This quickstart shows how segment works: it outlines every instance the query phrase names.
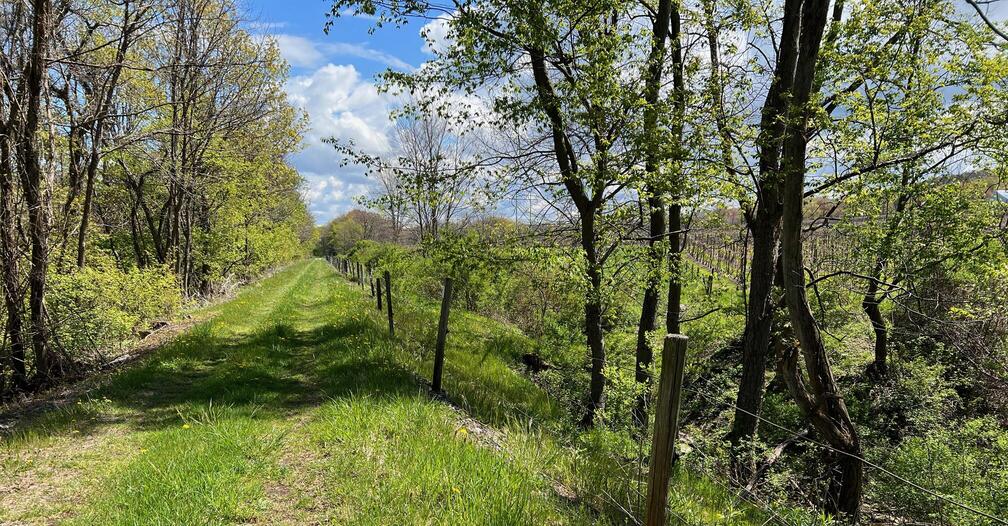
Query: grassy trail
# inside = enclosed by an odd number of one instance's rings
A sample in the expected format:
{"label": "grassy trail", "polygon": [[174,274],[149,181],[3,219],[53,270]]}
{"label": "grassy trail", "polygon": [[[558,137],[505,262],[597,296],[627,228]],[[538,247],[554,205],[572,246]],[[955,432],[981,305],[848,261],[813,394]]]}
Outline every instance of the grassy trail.
{"label": "grassy trail", "polygon": [[[324,260],[302,261],[244,290],[234,299],[195,314],[205,320],[140,362],[118,372],[71,404],[29,418],[0,442],[0,525],[59,524],[96,525],[350,524],[355,525],[535,525],[634,524],[628,517],[639,514],[640,494],[625,453],[613,452],[605,430],[577,434],[561,406],[515,367],[530,341],[514,329],[461,310],[452,313],[444,380],[450,403],[430,400],[425,382],[431,370],[437,306],[396,291],[396,339],[389,339],[385,319],[366,292],[342,279]],[[768,516],[713,481],[678,468],[668,501],[673,515],[688,525],[748,526],[771,523]]]}
{"label": "grassy trail", "polygon": [[592,514],[558,497],[541,471],[546,460],[537,453],[515,454],[488,446],[464,425],[464,416],[447,404],[431,401],[412,369],[404,365],[404,347],[388,340],[379,317],[364,295],[346,284],[321,260],[301,262],[244,291],[233,301],[211,308],[210,318],[139,364],[118,374],[73,405],[41,415],[3,441],[0,451],[0,524],[593,524]]}

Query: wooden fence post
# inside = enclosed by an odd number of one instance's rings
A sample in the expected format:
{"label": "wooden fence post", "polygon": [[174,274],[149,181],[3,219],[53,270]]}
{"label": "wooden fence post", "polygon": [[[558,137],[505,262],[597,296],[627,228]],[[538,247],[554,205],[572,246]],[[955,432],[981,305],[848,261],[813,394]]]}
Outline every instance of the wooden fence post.
{"label": "wooden fence post", "polygon": [[391,280],[390,273],[387,269],[384,273],[384,277],[386,293],[386,304],[388,316],[389,333],[390,337],[394,337],[394,325],[393,310],[391,288]]}
{"label": "wooden fence post", "polygon": [[432,391],[435,395],[439,395],[443,394],[442,385],[442,379],[446,339],[448,331],[448,324],[453,285],[453,279],[447,276],[444,281],[444,290],[439,322],[436,345],[432,381]]}
{"label": "wooden fence post", "polygon": [[368,272],[368,281],[370,288],[370,293],[371,297],[375,297],[375,281],[372,273]]}
{"label": "wooden fence post", "polygon": [[672,465],[675,459],[675,445],[677,440],[682,389],[688,337],[680,334],[668,334],[665,338],[662,353],[656,412],[648,481],[645,526],[665,526],[668,488]]}
{"label": "wooden fence post", "polygon": [[380,277],[375,279],[376,285],[377,295],[376,293],[377,299],[377,309],[380,313],[383,309],[382,302],[382,282]]}

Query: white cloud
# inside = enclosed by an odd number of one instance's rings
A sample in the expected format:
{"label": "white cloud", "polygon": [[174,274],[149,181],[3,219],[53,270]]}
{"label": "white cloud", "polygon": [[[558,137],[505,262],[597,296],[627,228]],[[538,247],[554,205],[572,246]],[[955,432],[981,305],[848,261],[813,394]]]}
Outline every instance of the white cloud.
{"label": "white cloud", "polygon": [[391,68],[399,70],[412,71],[414,67],[396,57],[384,52],[370,48],[365,45],[342,43],[324,43],[319,47],[328,55],[337,55],[352,56],[366,59],[381,63]]}
{"label": "white cloud", "polygon": [[285,60],[294,66],[303,67],[310,67],[319,63],[323,58],[322,54],[315,43],[302,37],[285,34],[277,34],[272,38],[275,38],[281,54]]}
{"label": "white cloud", "polygon": [[355,166],[341,166],[342,158],[324,139],[332,137],[344,142],[352,141],[359,150],[371,154],[388,153],[392,148],[390,137],[394,127],[389,118],[389,111],[394,103],[392,96],[379,92],[374,84],[362,78],[354,66],[328,64],[307,75],[292,77],[285,87],[291,103],[307,112],[311,123],[305,138],[305,149],[290,156],[290,161],[307,181],[305,193],[317,221],[324,222],[354,207],[354,199],[368,191],[375,183],[364,175],[362,168]]}
{"label": "white cloud", "polygon": [[424,25],[420,30],[420,34],[424,41],[422,48],[423,52],[430,55],[434,55],[447,50],[451,43],[450,36],[450,21],[453,15],[449,14],[442,14]]}
{"label": "white cloud", "polygon": [[391,103],[391,96],[378,92],[375,85],[362,79],[354,66],[327,64],[307,76],[295,76],[287,83],[287,93],[294,104],[306,110],[311,118],[312,128],[309,135],[321,137],[333,136],[353,140],[357,146],[370,153],[383,153],[389,150],[387,132],[392,128],[387,114]]}
{"label": "white cloud", "polygon": [[394,69],[408,71],[413,71],[413,66],[398,58],[382,51],[370,48],[365,44],[317,42],[299,36],[287,34],[277,34],[272,36],[277,42],[281,55],[293,66],[309,68],[317,66],[326,60],[337,57],[355,57],[377,62]]}
{"label": "white cloud", "polygon": [[349,182],[337,175],[327,175],[310,172],[301,172],[308,182],[304,194],[310,205],[310,210],[318,222],[325,222],[332,218],[347,212],[355,207],[354,198],[367,192],[371,186],[367,184]]}

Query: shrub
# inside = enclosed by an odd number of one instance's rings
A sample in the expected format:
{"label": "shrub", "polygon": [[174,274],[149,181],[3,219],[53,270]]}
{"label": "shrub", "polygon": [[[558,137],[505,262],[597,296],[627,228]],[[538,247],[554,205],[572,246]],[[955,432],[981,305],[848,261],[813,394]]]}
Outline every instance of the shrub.
{"label": "shrub", "polygon": [[177,281],[170,269],[162,267],[122,270],[106,259],[93,261],[89,266],[72,272],[55,274],[50,277],[51,283],[47,304],[59,346],[74,360],[92,361],[108,351],[120,346],[139,331],[147,327],[156,319],[170,315],[178,309],[181,297]]}
{"label": "shrub", "polygon": [[[953,425],[936,428],[926,435],[908,438],[888,454],[874,460],[883,464],[900,476],[956,501],[995,516],[1005,516],[1008,512],[1008,433],[990,416]],[[937,522],[967,526],[991,524],[989,520],[978,514],[939,499],[927,493],[908,487],[905,483],[883,474],[875,474],[868,489],[876,502],[900,503],[897,513],[925,522]]]}

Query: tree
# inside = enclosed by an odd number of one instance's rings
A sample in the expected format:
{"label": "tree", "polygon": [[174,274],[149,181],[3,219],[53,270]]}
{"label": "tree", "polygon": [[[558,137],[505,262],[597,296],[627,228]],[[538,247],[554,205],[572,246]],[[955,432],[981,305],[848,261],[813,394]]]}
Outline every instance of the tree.
{"label": "tree", "polygon": [[52,8],[50,0],[32,0],[31,41],[25,66],[24,84],[16,91],[23,94],[24,99],[17,102],[21,119],[18,127],[17,142],[17,152],[20,162],[21,183],[28,211],[31,248],[29,276],[29,309],[31,338],[36,364],[37,376],[40,381],[48,381],[58,373],[61,366],[51,348],[45,302],[49,249],[48,229],[49,225],[49,194],[45,186],[38,145],[42,93],[52,28]]}
{"label": "tree", "polygon": [[404,114],[396,120],[395,151],[394,155],[375,155],[360,151],[351,143],[342,143],[336,138],[327,139],[348,162],[365,167],[367,174],[377,178],[381,185],[375,196],[363,199],[363,203],[383,212],[391,222],[397,239],[403,228],[407,217],[416,228],[419,240],[436,239],[442,227],[457,219],[459,214],[472,207],[476,181],[479,175],[480,162],[475,139],[465,132],[455,131],[450,121],[439,116]]}
{"label": "tree", "polygon": [[[655,122],[644,127],[654,133],[663,111],[639,98],[646,90],[652,102],[658,101],[661,79],[653,68],[664,69],[639,49],[654,49],[654,58],[664,54],[664,43],[656,47],[650,34],[641,39],[633,21],[638,5],[632,2],[589,3],[579,2],[534,3],[505,1],[456,2],[448,22],[452,43],[417,73],[387,73],[386,82],[405,92],[431,94],[430,100],[419,101],[416,108],[425,115],[440,113],[462,94],[480,94],[492,114],[488,119],[512,147],[499,156],[509,188],[516,191],[533,190],[553,216],[546,221],[569,223],[578,247],[580,278],[584,288],[584,334],[590,360],[591,379],[584,423],[589,424],[604,406],[606,353],[602,321],[612,276],[606,276],[606,263],[631,232],[635,201],[630,190],[639,187],[646,151],[650,151],[650,185],[662,184],[647,192],[655,197],[675,189],[656,170],[666,168],[668,146],[663,145],[664,134],[641,139],[639,110]],[[333,16],[346,9],[378,14],[385,20],[403,21],[412,17],[423,18],[434,6],[427,4],[363,3],[347,0],[334,2]],[[672,328],[678,323],[678,280],[672,279],[669,290],[674,314],[667,317]],[[654,24],[664,30],[665,22],[673,23],[671,3]],[[618,73],[627,68],[641,73],[635,78],[626,78]],[[668,236],[656,213],[653,228],[661,228],[660,239]],[[652,282],[648,304],[657,301],[656,284]],[[642,347],[641,370],[647,364],[646,347]],[[660,119],[663,127],[676,118]],[[649,316],[644,317],[645,334]]]}
{"label": "tree", "polygon": [[[130,280],[132,267],[141,267],[170,294],[174,278],[156,279],[170,262],[189,294],[214,292],[216,285],[236,278],[247,279],[268,267],[302,254],[312,240],[312,220],[299,191],[301,177],[283,162],[286,154],[297,149],[304,120],[288,103],[282,88],[287,69],[273,40],[257,40],[239,28],[238,10],[227,0],[191,2],[131,0],[121,3],[72,1],[54,6],[48,0],[14,5],[0,12],[0,72],[4,81],[0,89],[0,255],[4,301],[4,330],[9,354],[0,365],[0,379],[12,378],[16,389],[31,389],[49,384],[86,357],[72,354],[85,347],[73,338],[88,338],[67,328],[77,319],[100,315],[98,306],[74,297],[73,280],[86,280],[90,270],[100,269],[107,281],[87,283],[88,292],[113,302],[119,293],[117,279]],[[105,285],[114,290],[93,291]]]}
{"label": "tree", "polygon": [[819,328],[808,302],[801,239],[806,170],[806,159],[810,128],[809,123],[813,90],[816,86],[817,63],[830,5],[826,0],[807,0],[802,3],[792,1],[785,5],[785,28],[783,33],[781,62],[794,66],[789,92],[789,100],[783,113],[789,128],[782,137],[780,156],[783,179],[782,193],[781,262],[784,292],[792,327],[797,337],[804,360],[805,380],[797,367],[796,352],[782,357],[780,368],[791,393],[804,416],[809,419],[819,435],[841,454],[837,461],[840,470],[830,478],[825,504],[827,512],[843,514],[853,521],[858,519],[863,489],[863,469],[859,437],[833,375]]}
{"label": "tree", "polygon": [[[678,334],[682,291],[679,273],[681,252],[683,244],[680,195],[683,187],[681,171],[662,178],[660,166],[665,160],[663,149],[672,149],[672,158],[681,156],[683,123],[685,116],[684,70],[679,7],[670,0],[660,0],[652,18],[652,42],[648,57],[644,87],[645,114],[642,132],[644,144],[644,183],[642,193],[647,202],[648,216],[648,273],[637,331],[635,366],[635,378],[649,390],[652,382],[651,366],[654,354],[647,335],[656,328],[660,277],[666,266],[671,270],[668,285],[666,320],[666,333]],[[673,75],[671,118],[673,122],[668,138],[659,130],[659,114],[665,109],[659,102],[667,56],[670,46]],[[646,396],[640,395],[638,399],[634,417],[640,427],[647,428]],[[665,195],[670,191],[675,194],[666,214]],[[672,170],[682,170],[682,163],[674,163]],[[674,256],[669,260],[668,251],[669,243]]]}

